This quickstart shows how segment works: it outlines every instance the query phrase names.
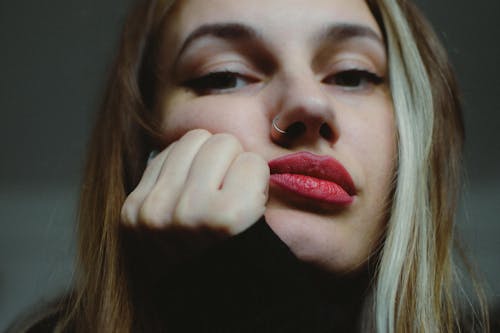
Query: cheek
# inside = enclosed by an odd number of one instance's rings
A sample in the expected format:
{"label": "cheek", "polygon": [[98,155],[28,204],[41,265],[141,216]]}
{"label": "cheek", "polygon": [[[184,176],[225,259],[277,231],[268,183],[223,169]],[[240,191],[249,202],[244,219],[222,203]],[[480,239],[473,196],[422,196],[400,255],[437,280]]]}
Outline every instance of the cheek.
{"label": "cheek", "polygon": [[360,191],[359,204],[356,208],[361,215],[359,215],[361,225],[369,226],[370,230],[366,231],[372,240],[378,239],[379,234],[382,230],[387,218],[386,213],[390,205],[390,198],[392,191],[397,161],[397,144],[393,110],[390,101],[374,101],[369,106],[348,112],[348,119],[344,119],[344,147],[349,150],[350,156],[353,160],[353,167],[356,173]]}
{"label": "cheek", "polygon": [[171,104],[167,104],[161,109],[162,119],[162,129],[167,143],[171,142],[178,139],[190,130],[202,128],[207,130],[212,133],[229,133],[234,135],[240,140],[244,147],[250,145],[252,140],[261,136],[266,133],[266,129],[267,123],[263,108],[258,101],[249,99],[221,95],[217,96],[210,96],[180,103]]}
{"label": "cheek", "polygon": [[387,176],[392,175],[395,167],[397,150],[395,125],[392,105],[388,102],[373,103],[371,107],[363,109],[357,113],[353,111],[345,126],[345,140],[348,141],[348,145],[357,156],[358,160],[362,163],[370,174],[374,174],[378,177],[387,174]]}

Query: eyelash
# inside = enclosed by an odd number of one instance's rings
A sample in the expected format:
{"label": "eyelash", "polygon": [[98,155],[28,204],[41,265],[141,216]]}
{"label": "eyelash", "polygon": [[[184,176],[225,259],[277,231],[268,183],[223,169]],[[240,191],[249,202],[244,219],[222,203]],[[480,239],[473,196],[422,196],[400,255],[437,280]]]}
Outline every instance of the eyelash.
{"label": "eyelash", "polygon": [[[244,86],[258,81],[242,74],[226,70],[221,71],[215,71],[202,76],[185,81],[182,85],[200,95],[227,93],[243,87],[238,85],[244,80]],[[385,79],[368,70],[354,69],[349,70],[345,70],[329,76],[324,79],[321,83],[330,84],[334,84],[339,86],[343,89],[349,91],[354,91],[366,89],[368,85],[379,85],[383,83]]]}
{"label": "eyelash", "polygon": [[368,86],[372,85],[376,86],[381,84],[384,82],[384,78],[374,73],[367,70],[359,69],[351,69],[349,70],[345,70],[329,76],[322,81],[323,83],[330,84],[334,84],[339,86],[348,91],[352,91],[361,90],[368,88]]}
{"label": "eyelash", "polygon": [[250,78],[239,73],[227,70],[222,71],[215,71],[199,77],[185,81],[182,85],[192,90],[198,94],[203,95],[221,93],[230,92],[233,90],[238,89],[238,80],[245,81],[245,84],[250,84],[258,81]]}

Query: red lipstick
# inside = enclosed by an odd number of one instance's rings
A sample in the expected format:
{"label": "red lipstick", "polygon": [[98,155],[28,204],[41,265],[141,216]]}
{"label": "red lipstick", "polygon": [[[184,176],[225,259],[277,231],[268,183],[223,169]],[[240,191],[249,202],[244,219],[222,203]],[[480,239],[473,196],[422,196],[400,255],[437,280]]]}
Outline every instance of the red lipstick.
{"label": "red lipstick", "polygon": [[268,162],[271,173],[270,182],[280,188],[306,198],[341,206],[346,206],[352,203],[355,192],[355,188],[354,183],[350,175],[340,162],[331,157],[317,155],[307,152],[299,152],[279,157]]}

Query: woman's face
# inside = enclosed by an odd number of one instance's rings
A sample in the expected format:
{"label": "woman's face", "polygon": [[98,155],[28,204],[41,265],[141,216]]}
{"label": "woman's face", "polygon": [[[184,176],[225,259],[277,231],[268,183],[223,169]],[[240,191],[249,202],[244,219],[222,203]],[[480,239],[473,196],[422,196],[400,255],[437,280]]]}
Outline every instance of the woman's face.
{"label": "woman's face", "polygon": [[[351,176],[355,187],[351,203],[341,205],[300,195],[271,183],[265,217],[270,226],[298,257],[331,270],[343,272],[356,270],[369,258],[383,233],[395,169],[396,143],[392,104],[387,85],[387,61],[382,33],[365,2],[361,0],[187,0],[177,3],[166,22],[159,67],[163,83],[158,87],[157,110],[161,116],[163,130],[168,143],[178,139],[189,130],[202,128],[214,133],[230,133],[237,137],[246,151],[258,153],[267,161],[296,152],[306,152],[332,157],[341,163]],[[272,121],[277,116],[280,129],[299,124],[300,129],[284,140],[272,133]]]}

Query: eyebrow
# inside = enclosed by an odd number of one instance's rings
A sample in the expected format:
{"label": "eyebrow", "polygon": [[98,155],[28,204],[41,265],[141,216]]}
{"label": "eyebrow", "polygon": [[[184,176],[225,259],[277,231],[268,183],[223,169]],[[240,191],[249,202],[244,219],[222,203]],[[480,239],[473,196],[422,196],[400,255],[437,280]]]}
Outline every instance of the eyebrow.
{"label": "eyebrow", "polygon": [[383,48],[385,44],[382,38],[371,27],[363,25],[358,24],[344,23],[338,23],[326,26],[319,35],[319,40],[331,40],[336,42],[340,42],[355,38],[367,38],[379,43]]}
{"label": "eyebrow", "polygon": [[179,59],[183,52],[196,40],[206,37],[215,37],[220,39],[237,41],[254,40],[263,40],[262,36],[252,27],[239,23],[217,23],[215,24],[206,24],[202,25],[189,34],[183,43],[177,56],[176,59]]}
{"label": "eyebrow", "polygon": [[[263,35],[250,26],[240,23],[230,23],[225,23],[205,24],[200,26],[190,33],[183,43],[176,58],[176,62],[187,48],[196,40],[206,37],[214,37],[226,40],[237,41],[245,41],[264,40]],[[383,47],[384,43],[381,37],[370,27],[358,24],[346,23],[336,23],[327,26],[320,32],[316,39],[321,41],[325,40],[329,40],[337,42],[341,42],[355,38],[368,38],[377,42]]]}

